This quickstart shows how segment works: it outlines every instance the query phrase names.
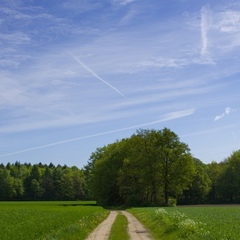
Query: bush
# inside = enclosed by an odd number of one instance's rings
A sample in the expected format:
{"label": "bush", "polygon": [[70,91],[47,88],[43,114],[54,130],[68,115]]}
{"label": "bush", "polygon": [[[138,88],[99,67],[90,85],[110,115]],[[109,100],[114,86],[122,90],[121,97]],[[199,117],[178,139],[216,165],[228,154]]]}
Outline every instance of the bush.
{"label": "bush", "polygon": [[174,198],[169,198],[168,205],[168,207],[176,207],[177,204],[177,200]]}

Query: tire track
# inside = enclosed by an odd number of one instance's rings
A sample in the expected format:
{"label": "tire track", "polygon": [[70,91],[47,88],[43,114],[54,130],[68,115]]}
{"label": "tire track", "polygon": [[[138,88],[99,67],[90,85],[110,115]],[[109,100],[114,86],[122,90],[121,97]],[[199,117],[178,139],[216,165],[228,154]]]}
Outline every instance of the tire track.
{"label": "tire track", "polygon": [[117,211],[111,211],[108,217],[92,232],[86,240],[108,240],[112,225],[115,220],[116,217],[118,213]]}
{"label": "tire track", "polygon": [[131,214],[125,211],[122,211],[122,214],[126,216],[128,221],[128,233],[131,240],[153,240],[152,236],[149,233],[143,225]]}

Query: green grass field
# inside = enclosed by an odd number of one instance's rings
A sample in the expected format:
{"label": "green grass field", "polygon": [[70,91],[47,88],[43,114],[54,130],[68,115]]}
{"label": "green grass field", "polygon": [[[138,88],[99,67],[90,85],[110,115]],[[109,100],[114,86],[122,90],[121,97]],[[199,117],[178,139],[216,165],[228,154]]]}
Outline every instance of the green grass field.
{"label": "green grass field", "polygon": [[127,231],[127,227],[128,223],[127,218],[119,212],[114,223],[113,223],[109,238],[109,240],[128,240],[129,238]]}
{"label": "green grass field", "polygon": [[35,239],[48,240],[54,239],[75,240],[79,239],[83,240],[101,221],[107,217],[109,211],[98,206],[94,206],[94,202],[54,202],[0,202],[0,240],[31,240]]}
{"label": "green grass field", "polygon": [[[34,239],[45,240],[82,240],[86,238],[88,234],[94,230],[98,224],[106,218],[109,212],[101,207],[94,205],[94,202],[54,202],[0,202],[0,240],[30,240]],[[185,239],[198,240],[240,240],[240,206],[203,206],[199,207],[189,206],[184,207],[168,208],[132,208],[127,211],[132,213],[147,227],[156,239],[167,240]],[[113,226],[112,235],[116,228],[118,233],[120,228],[123,233],[126,233],[127,222],[123,216],[119,215],[117,220]]]}
{"label": "green grass field", "polygon": [[240,206],[209,206],[193,207],[187,206],[185,207],[167,208],[163,208],[167,213],[160,210],[161,214],[156,214],[156,210],[160,208],[133,208],[128,211],[132,213],[151,231],[156,239],[167,240],[184,239],[199,240],[203,239],[212,240],[240,240]]}

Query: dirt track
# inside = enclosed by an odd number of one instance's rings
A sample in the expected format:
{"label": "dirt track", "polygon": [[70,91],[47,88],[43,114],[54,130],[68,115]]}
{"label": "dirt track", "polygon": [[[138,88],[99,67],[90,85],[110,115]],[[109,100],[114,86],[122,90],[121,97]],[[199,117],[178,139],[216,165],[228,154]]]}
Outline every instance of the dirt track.
{"label": "dirt track", "polygon": [[126,216],[128,220],[128,233],[131,240],[152,240],[153,238],[151,236],[142,224],[131,214],[125,211],[122,211],[122,214]]}
{"label": "dirt track", "polygon": [[[128,229],[129,239],[134,240],[150,240],[154,239],[151,236],[141,223],[131,214],[125,211],[122,211],[122,214],[126,216],[128,221]],[[109,215],[106,220],[105,220],[92,232],[86,240],[108,240],[111,229],[111,227],[118,213],[117,211],[111,211]]]}
{"label": "dirt track", "polygon": [[108,217],[92,232],[86,240],[108,240],[109,235],[110,233],[111,227],[118,213],[117,211],[111,211]]}

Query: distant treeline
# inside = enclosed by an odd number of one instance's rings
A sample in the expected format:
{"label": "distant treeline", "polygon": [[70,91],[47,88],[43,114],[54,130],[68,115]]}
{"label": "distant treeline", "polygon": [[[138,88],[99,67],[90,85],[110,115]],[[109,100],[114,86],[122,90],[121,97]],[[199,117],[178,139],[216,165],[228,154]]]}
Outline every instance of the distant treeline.
{"label": "distant treeline", "polygon": [[78,200],[95,199],[99,205],[134,205],[149,206],[164,205],[181,204],[233,203],[240,203],[240,150],[234,152],[227,158],[220,162],[212,162],[208,164],[204,164],[201,160],[192,157],[190,150],[186,144],[180,141],[177,135],[173,132],[166,128],[158,131],[154,130],[140,130],[130,137],[97,149],[92,154],[87,165],[82,169],[60,165],[54,166],[51,162],[49,165],[24,163],[17,162],[13,164],[0,164],[0,200]]}
{"label": "distant treeline", "polygon": [[2,164],[0,164],[0,200],[80,200],[85,199],[84,178],[84,172],[76,167],[59,166],[55,166],[51,163],[48,165],[44,165],[40,163],[32,165],[29,163],[21,164],[19,161],[14,164],[9,163],[5,166]]}

